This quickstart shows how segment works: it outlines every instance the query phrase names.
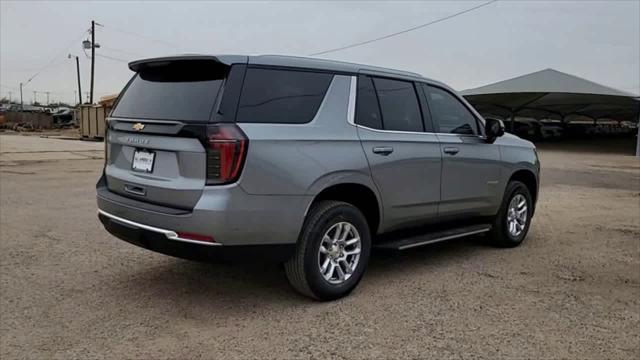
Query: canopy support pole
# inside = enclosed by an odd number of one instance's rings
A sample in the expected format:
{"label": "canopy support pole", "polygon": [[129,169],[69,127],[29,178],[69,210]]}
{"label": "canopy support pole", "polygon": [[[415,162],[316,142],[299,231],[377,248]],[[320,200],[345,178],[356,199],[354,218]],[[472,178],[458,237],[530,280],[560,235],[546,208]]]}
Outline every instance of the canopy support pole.
{"label": "canopy support pole", "polygon": [[638,134],[636,137],[636,157],[640,158],[640,111],[638,111],[638,124],[636,127],[638,130]]}
{"label": "canopy support pole", "polygon": [[510,127],[510,133],[513,134],[514,134],[515,126],[515,111],[511,110]]}

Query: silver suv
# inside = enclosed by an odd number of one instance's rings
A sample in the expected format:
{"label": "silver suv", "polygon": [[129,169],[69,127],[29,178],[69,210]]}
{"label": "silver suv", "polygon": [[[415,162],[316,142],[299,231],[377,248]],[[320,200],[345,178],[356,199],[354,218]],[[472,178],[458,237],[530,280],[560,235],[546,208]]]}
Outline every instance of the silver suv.
{"label": "silver suv", "polygon": [[483,234],[500,246],[518,246],[527,234],[538,195],[539,162],[533,144],[505,132],[501,121],[482,118],[467,102],[448,86],[413,73],[348,63],[284,56],[188,56],[145,59],[128,64],[135,74],[121,94],[108,120],[104,172],[96,187],[99,216],[107,231],[126,241],[157,252],[190,259],[272,260],[285,262],[285,272],[295,290],[319,300],[337,299],[353,290],[365,272],[372,249],[400,250],[475,234]]}

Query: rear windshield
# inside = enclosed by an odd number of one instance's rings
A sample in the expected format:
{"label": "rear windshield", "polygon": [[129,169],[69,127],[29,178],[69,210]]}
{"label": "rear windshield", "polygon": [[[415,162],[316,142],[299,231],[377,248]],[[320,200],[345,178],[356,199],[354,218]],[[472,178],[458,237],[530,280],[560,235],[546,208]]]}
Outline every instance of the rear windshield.
{"label": "rear windshield", "polygon": [[217,96],[228,71],[228,66],[210,61],[195,61],[173,61],[145,68],[136,74],[112,112],[112,116],[141,119],[178,120],[188,122],[207,122],[209,118]]}

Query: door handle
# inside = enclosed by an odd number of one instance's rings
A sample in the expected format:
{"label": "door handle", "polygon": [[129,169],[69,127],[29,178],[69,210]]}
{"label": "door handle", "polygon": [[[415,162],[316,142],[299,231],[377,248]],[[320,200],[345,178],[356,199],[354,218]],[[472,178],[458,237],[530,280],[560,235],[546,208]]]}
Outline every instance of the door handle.
{"label": "door handle", "polygon": [[459,148],[455,147],[444,147],[444,153],[452,155],[456,155],[459,151]]}
{"label": "door handle", "polygon": [[393,148],[391,147],[375,147],[372,149],[373,153],[381,155],[386,156],[392,153],[393,152]]}
{"label": "door handle", "polygon": [[124,187],[124,191],[125,191],[132,194],[140,196],[146,196],[146,189],[143,187],[127,184],[125,184]]}

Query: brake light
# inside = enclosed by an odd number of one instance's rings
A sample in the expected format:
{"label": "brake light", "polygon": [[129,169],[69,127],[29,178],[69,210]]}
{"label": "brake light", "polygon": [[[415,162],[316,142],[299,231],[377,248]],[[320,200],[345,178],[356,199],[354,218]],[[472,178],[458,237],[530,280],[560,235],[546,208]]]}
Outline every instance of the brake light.
{"label": "brake light", "polygon": [[239,178],[246,155],[248,146],[248,140],[240,128],[235,125],[229,124],[222,124],[208,127],[207,136],[207,185],[217,185],[235,182]]}

